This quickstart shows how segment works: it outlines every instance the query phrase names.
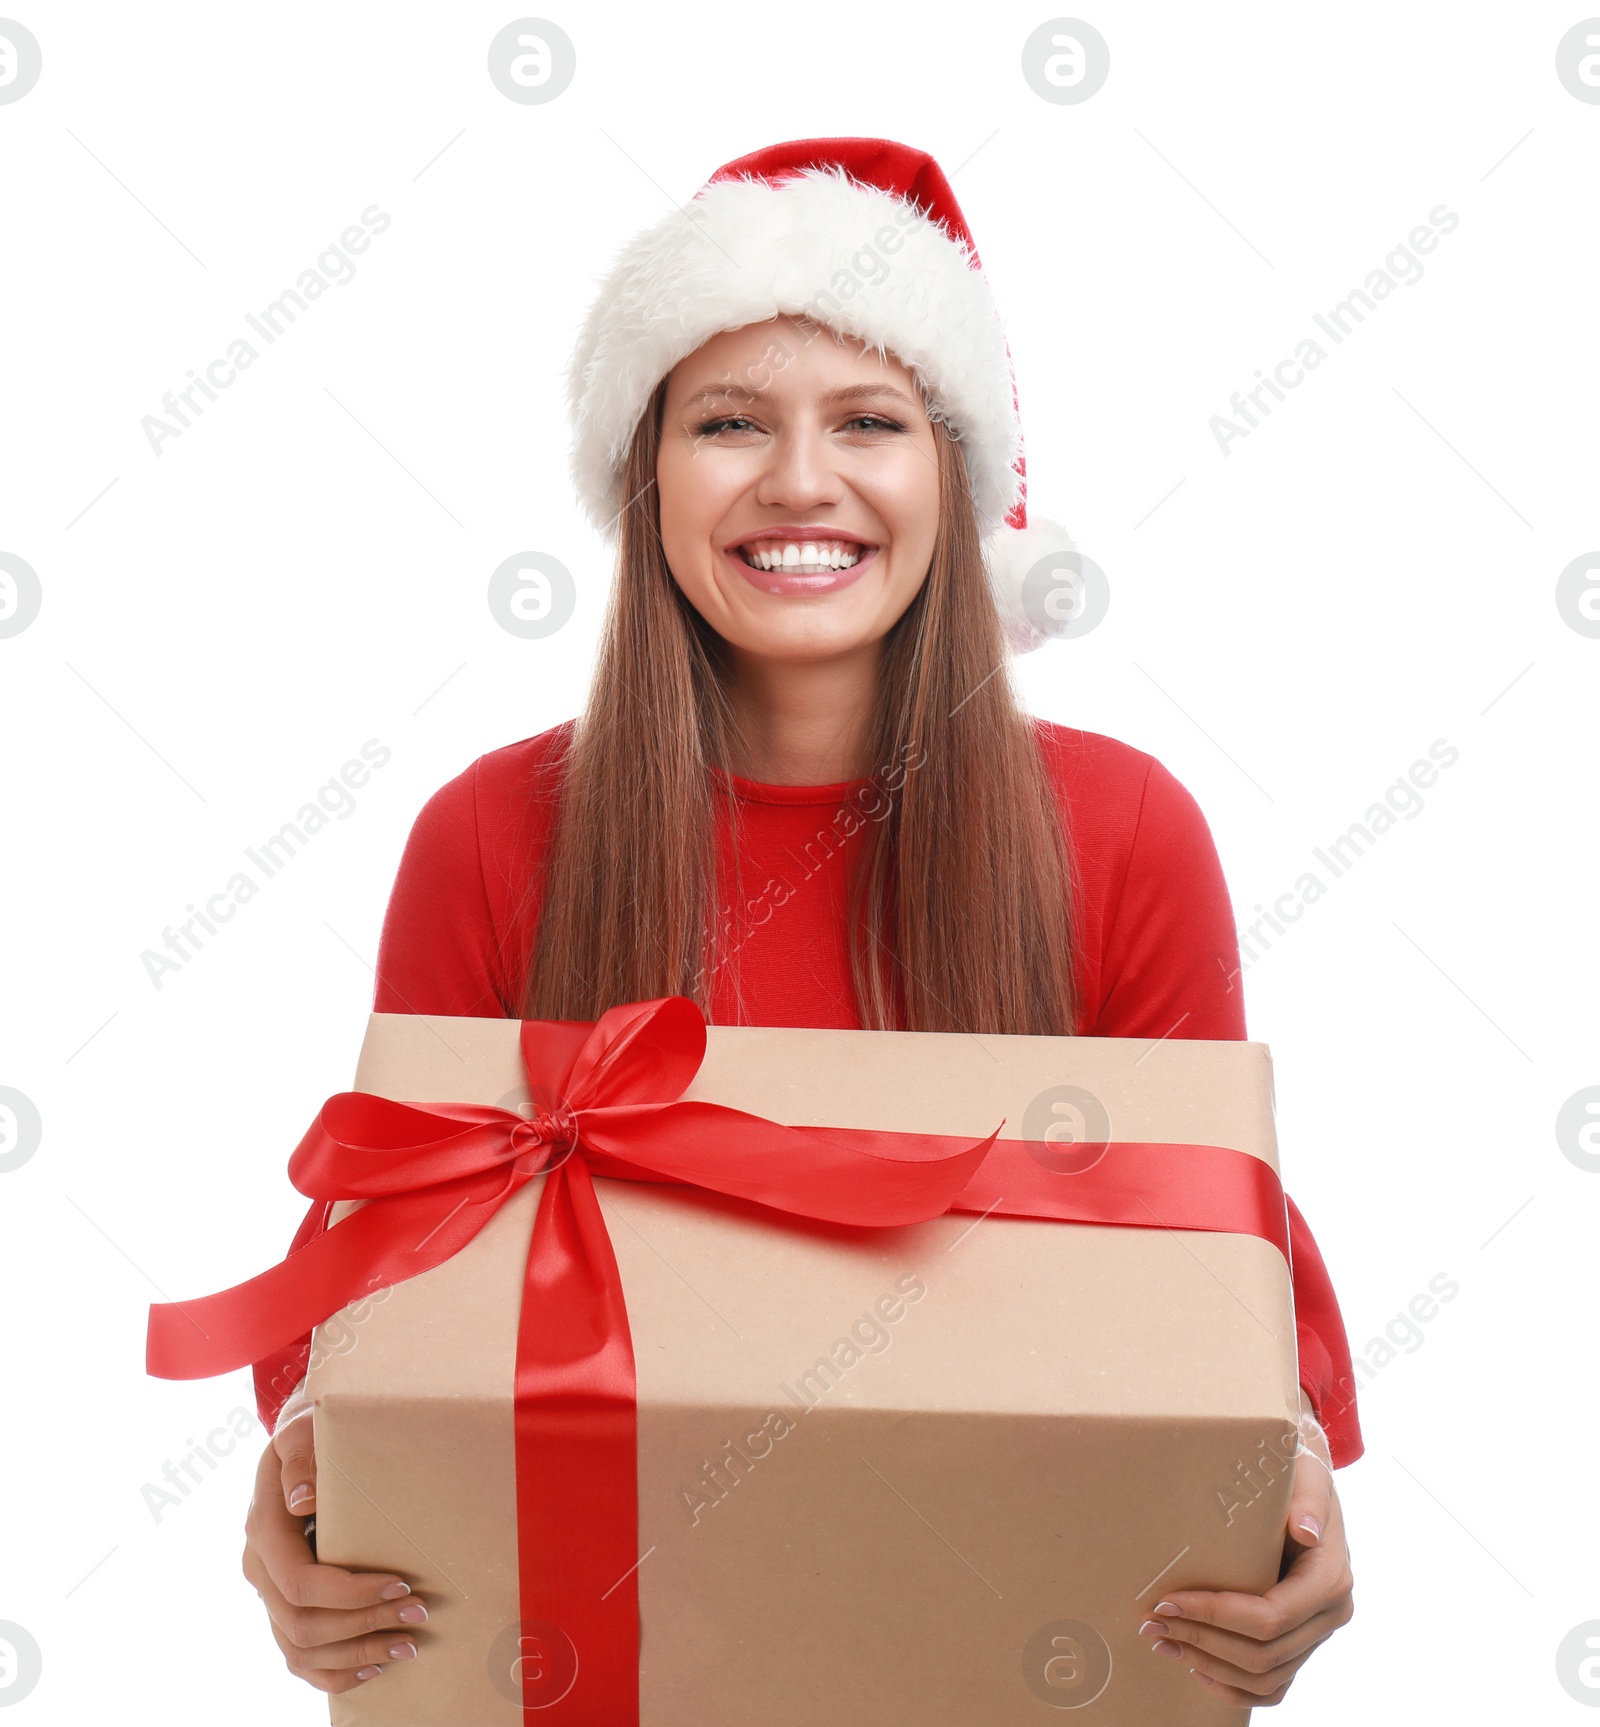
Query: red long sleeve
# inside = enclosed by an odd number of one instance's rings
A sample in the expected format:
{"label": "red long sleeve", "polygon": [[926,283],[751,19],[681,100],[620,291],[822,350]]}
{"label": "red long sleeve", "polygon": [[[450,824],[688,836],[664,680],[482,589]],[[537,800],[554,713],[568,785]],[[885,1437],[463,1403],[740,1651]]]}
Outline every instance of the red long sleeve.
{"label": "red long sleeve", "polygon": [[[1194,798],[1157,760],[1149,758],[1121,891],[1113,902],[1099,973],[1104,991],[1090,1028],[1092,1035],[1242,1039],[1247,1037],[1236,931],[1222,869],[1209,828]],[[1312,1232],[1292,1198],[1287,1196],[1301,1382],[1327,1434],[1333,1465],[1340,1468],[1363,1455],[1351,1354],[1333,1284]]]}
{"label": "red long sleeve", "polygon": [[[1083,1002],[1080,1029],[1089,1036],[1243,1039],[1246,1034],[1237,940],[1227,888],[1212,835],[1194,798],[1156,758],[1102,735],[1036,722],[1049,774],[1065,813],[1078,877],[1074,954]],[[570,723],[482,756],[426,802],[406,844],[383,927],[374,1010],[488,1016],[515,1014],[537,914],[539,880],[557,789],[557,765],[570,737]],[[730,779],[740,803],[740,905],[723,908],[740,932],[730,960],[716,975],[711,1016],[717,1023],[856,1026],[844,933],[847,877],[855,827],[845,816],[854,783],[821,787],[777,787]],[[1328,1434],[1333,1462],[1339,1468],[1363,1454],[1349,1349],[1333,1285],[1310,1228],[1289,1200],[1300,1380]]]}

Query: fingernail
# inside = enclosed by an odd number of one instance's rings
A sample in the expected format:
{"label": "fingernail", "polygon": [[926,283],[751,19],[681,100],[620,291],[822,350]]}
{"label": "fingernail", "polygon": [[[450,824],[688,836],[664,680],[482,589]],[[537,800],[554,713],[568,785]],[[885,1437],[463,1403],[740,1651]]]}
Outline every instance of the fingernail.
{"label": "fingernail", "polygon": [[402,1641],[391,1645],[386,1652],[390,1658],[398,1660],[414,1658],[418,1652],[414,1644]]}
{"label": "fingernail", "polygon": [[1140,1635],[1147,1635],[1153,1632],[1158,1635],[1163,1635],[1166,1629],[1165,1625],[1159,1621],[1151,1619],[1144,1622],[1139,1628]]}
{"label": "fingernail", "polygon": [[1157,1614],[1162,1614],[1173,1617],[1182,1617],[1182,1610],[1177,1606],[1169,1601],[1164,1601],[1157,1604],[1152,1611]]}
{"label": "fingernail", "polygon": [[297,1510],[303,1502],[314,1497],[315,1493],[314,1487],[308,1483],[303,1483],[296,1486],[289,1495],[288,1504],[290,1510]]}
{"label": "fingernail", "polygon": [[397,1612],[397,1621],[414,1625],[426,1622],[429,1616],[427,1608],[420,1601],[409,1603]]}
{"label": "fingernail", "polygon": [[1182,1646],[1176,1642],[1168,1639],[1160,1639],[1150,1646],[1153,1650],[1167,1656],[1176,1657],[1182,1654]]}
{"label": "fingernail", "polygon": [[382,1670],[380,1666],[370,1665],[358,1669],[356,1673],[358,1680],[366,1681],[379,1675]]}
{"label": "fingernail", "polygon": [[1297,1527],[1308,1532],[1313,1542],[1320,1539],[1321,1527],[1318,1521],[1314,1516],[1308,1514],[1299,1521]]}
{"label": "fingernail", "polygon": [[1205,1685],[1214,1687],[1216,1682],[1209,1676],[1202,1673],[1197,1669],[1190,1668],[1190,1673]]}
{"label": "fingernail", "polygon": [[381,1599],[397,1599],[410,1593],[410,1586],[403,1581],[397,1580],[385,1586],[381,1592]]}

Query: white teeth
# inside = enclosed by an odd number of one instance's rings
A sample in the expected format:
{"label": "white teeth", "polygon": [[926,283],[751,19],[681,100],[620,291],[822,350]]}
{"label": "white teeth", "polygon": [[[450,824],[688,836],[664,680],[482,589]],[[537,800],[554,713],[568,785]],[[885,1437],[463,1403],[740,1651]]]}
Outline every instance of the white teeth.
{"label": "white teeth", "polygon": [[762,541],[740,548],[747,562],[763,570],[781,569],[797,573],[821,573],[851,567],[861,559],[867,549],[852,542],[790,542]]}

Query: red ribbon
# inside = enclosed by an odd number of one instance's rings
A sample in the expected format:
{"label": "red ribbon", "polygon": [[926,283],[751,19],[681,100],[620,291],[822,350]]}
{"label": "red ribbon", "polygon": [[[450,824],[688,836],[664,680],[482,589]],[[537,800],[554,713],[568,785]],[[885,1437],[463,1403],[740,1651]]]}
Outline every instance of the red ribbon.
{"label": "red ribbon", "polygon": [[[530,1245],[517,1344],[515,1407],[518,1555],[523,1644],[538,1651],[517,1661],[526,1718],[569,1727],[638,1727],[637,1422],[634,1362],[624,1292],[591,1176],[698,1186],[815,1221],[877,1228],[919,1222],[953,1211],[1129,1226],[1215,1230],[1259,1235],[1289,1257],[1286,1204],[1275,1172],[1263,1161],[1227,1147],[1114,1141],[1070,1146],[866,1130],[789,1127],[721,1105],[680,1100],[704,1058],[706,1023],[693,1003],[679,996],[611,1009],[594,1025],[524,1020],[520,1044],[534,1097],[548,1105],[531,1121],[512,1111],[459,1103],[414,1105],[352,1091],[329,1097],[288,1164],[293,1185],[315,1200],[286,1260],[256,1277],[204,1299],[150,1306],[146,1371],[165,1378],[210,1377],[293,1347],[308,1354],[310,1329],[349,1304],[449,1260],[535,1174],[547,1172]],[[330,1201],[365,1201],[331,1230],[325,1223]]]}

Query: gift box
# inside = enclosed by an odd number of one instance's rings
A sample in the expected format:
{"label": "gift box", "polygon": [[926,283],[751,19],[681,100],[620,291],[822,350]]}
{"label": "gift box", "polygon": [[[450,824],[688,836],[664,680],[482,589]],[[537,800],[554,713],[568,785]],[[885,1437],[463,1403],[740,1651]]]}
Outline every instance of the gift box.
{"label": "gift box", "polygon": [[[544,1272],[530,1252],[544,1189],[623,1128],[652,1141],[638,1075],[575,1119],[561,1086],[587,1028],[375,1013],[360,1055],[356,1092],[418,1105],[476,1105],[482,1122],[529,1117],[522,1183],[509,1197],[470,1185],[443,1228],[463,1244],[420,1275],[368,1279],[373,1292],[317,1326],[306,1386],[315,1406],[319,1559],[403,1574],[430,1607],[417,1658],[329,1701],[337,1727],[507,1727],[519,1719],[619,1727],[588,1685],[627,1652],[595,1645],[592,1618],[636,1597],[637,1717],[644,1727],[948,1727],[1047,1721],[1053,1709],[1122,1727],[1238,1722],[1174,1661],[1153,1657],[1137,1627],[1168,1590],[1266,1590],[1278,1577],[1299,1410],[1295,1332],[1267,1047],[1259,1043],[1058,1038],[712,1026],[682,1099],[747,1113],[705,1117],[707,1144],[743,1119],[852,1134],[876,1156],[963,1156],[957,1206],[916,1221],[874,1225],[803,1216],[740,1194],[737,1183],[617,1154],[584,1178],[599,1213],[553,1219]],[[602,1219],[631,1341],[631,1431],[605,1425],[547,1361],[542,1421],[565,1434],[540,1458],[515,1400],[526,1353],[550,1346],[565,1250]],[[619,1483],[636,1492],[637,1538],[607,1591],[575,1574],[572,1555],[612,1512]],[[787,1149],[752,1132],[717,1156],[783,1162]],[[866,1179],[831,1167],[806,1176],[811,1187]],[[369,1198],[334,1205],[327,1238]],[[531,1600],[528,1572],[565,1570]]]}

